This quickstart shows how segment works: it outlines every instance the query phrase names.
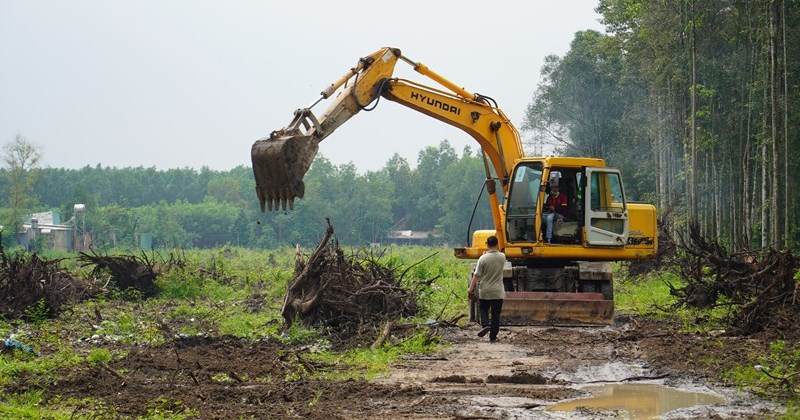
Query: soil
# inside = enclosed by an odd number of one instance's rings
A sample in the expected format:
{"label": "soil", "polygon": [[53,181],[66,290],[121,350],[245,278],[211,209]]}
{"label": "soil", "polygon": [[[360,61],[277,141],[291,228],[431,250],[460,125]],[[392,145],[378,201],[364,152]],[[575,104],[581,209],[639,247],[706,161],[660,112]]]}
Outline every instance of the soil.
{"label": "soil", "polygon": [[[449,345],[436,354],[402,358],[388,374],[374,381],[302,379],[309,372],[330,371],[333,367],[310,362],[311,347],[284,344],[272,339],[256,341],[225,337],[211,338],[191,337],[158,347],[133,347],[124,358],[86,368],[67,370],[47,391],[51,399],[93,397],[105,402],[107,417],[135,418],[150,412],[199,413],[198,419],[240,418],[372,418],[395,419],[590,418],[613,418],[621,414],[587,409],[563,415],[546,408],[557,402],[587,395],[581,388],[588,384],[631,382],[654,383],[682,389],[700,390],[722,396],[726,403],[692,408],[669,414],[667,418],[755,419],[775,416],[780,407],[712,381],[722,372],[765,349],[767,341],[756,338],[712,337],[681,333],[669,324],[618,315],[615,326],[598,328],[502,327],[497,344],[476,336],[477,325],[440,331]],[[98,407],[73,407],[77,414],[97,413]]]}

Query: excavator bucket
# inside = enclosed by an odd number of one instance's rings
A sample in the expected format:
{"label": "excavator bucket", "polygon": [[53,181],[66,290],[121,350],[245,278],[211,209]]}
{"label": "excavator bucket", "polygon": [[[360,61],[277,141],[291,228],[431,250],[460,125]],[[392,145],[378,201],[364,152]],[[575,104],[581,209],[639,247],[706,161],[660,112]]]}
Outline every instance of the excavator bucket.
{"label": "excavator bucket", "polygon": [[303,198],[305,190],[303,179],[318,151],[318,141],[315,136],[296,133],[287,133],[275,132],[270,137],[257,140],[252,146],[251,155],[257,193],[260,205],[261,211],[265,211],[265,205],[270,210],[286,210],[288,202],[289,209],[294,209],[294,198]]}

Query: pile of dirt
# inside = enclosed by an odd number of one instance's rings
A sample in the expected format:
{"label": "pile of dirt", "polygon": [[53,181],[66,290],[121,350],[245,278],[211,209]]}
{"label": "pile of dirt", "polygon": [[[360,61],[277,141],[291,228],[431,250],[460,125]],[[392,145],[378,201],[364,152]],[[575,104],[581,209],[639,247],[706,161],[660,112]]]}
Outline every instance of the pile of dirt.
{"label": "pile of dirt", "polygon": [[[359,408],[367,412],[369,407],[364,406],[366,399],[382,396],[417,395],[418,390],[377,385],[355,380],[329,381],[305,378],[326,366],[311,360],[306,349],[283,344],[273,338],[253,341],[230,337],[210,338],[193,337],[154,347],[135,347],[123,358],[111,362],[63,370],[59,375],[60,379],[47,389],[47,395],[55,401],[71,397],[80,399],[90,395],[104,402],[110,417],[136,417],[158,412],[175,414],[196,410],[202,418],[214,419],[231,418],[347,418],[342,414],[343,409]],[[75,414],[97,414],[97,407],[76,407]]]}
{"label": "pile of dirt", "polygon": [[393,268],[382,265],[373,254],[357,254],[346,256],[333,235],[333,228],[329,223],[324,236],[314,251],[307,259],[303,257],[298,247],[294,279],[289,283],[281,313],[285,321],[284,328],[289,328],[296,318],[308,325],[322,326],[348,335],[364,326],[377,327],[384,323],[415,315],[419,310],[416,291],[403,286],[402,275],[396,276]]}
{"label": "pile of dirt", "polygon": [[11,256],[7,255],[4,249],[0,244],[0,315],[7,319],[15,319],[24,318],[35,321],[41,317],[55,318],[66,307],[96,293],[95,288],[90,284],[75,278],[71,274],[60,267],[60,259],[53,260],[43,259],[36,254],[30,254],[22,253]]}

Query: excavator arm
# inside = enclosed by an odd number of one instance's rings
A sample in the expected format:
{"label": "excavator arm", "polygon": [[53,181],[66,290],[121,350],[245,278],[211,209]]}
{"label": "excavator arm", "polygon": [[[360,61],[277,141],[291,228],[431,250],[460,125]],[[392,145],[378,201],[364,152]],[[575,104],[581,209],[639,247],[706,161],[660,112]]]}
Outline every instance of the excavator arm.
{"label": "excavator arm", "polygon": [[[294,199],[303,197],[305,187],[302,180],[318,151],[318,143],[379,96],[379,83],[392,75],[400,52],[391,48],[384,48],[366,57],[359,59],[358,63],[345,74],[321,92],[319,98],[307,108],[297,109],[292,120],[284,128],[274,131],[267,137],[258,140],[252,145],[251,154],[257,194],[262,212],[266,204],[269,210],[289,207],[293,209]],[[318,119],[310,109],[324,99],[327,99],[353,78],[353,82],[348,84],[324,113]]]}
{"label": "excavator arm", "polygon": [[[318,143],[360,111],[367,109],[381,96],[465,131],[477,141],[502,182],[503,192],[507,190],[508,180],[516,160],[524,156],[518,132],[501,110],[490,104],[491,99],[470,92],[446,79],[423,64],[405,58],[397,48],[383,48],[361,59],[354,67],[321,92],[320,97],[309,107],[296,110],[292,121],[285,127],[254,143],[251,152],[253,167],[261,210],[293,208],[294,198],[302,198],[304,194],[303,178],[318,150]],[[449,92],[407,80],[392,77],[398,60],[413,66],[414,70],[436,82]],[[501,226],[498,200],[492,181],[488,188],[497,230]],[[310,109],[320,102],[338,92],[333,102],[318,118]],[[491,178],[487,168],[487,180]]]}
{"label": "excavator arm", "polygon": [[[524,157],[519,133],[491,98],[470,92],[443,77],[421,63],[410,60],[395,48],[384,48],[358,60],[357,64],[320,93],[320,97],[308,107],[296,110],[293,118],[287,126],[254,143],[251,152],[253,167],[261,210],[293,208],[294,199],[304,196],[303,178],[318,151],[318,143],[359,112],[373,109],[380,98],[385,98],[460,129],[478,142],[483,153],[487,188],[495,229],[476,231],[473,235],[473,246],[454,249],[457,258],[478,259],[487,236],[496,236],[512,267],[503,273],[515,291],[507,293],[502,315],[508,323],[560,324],[607,324],[613,321],[613,295],[610,264],[597,261],[636,259],[653,257],[656,249],[654,206],[629,203],[626,211],[621,180],[616,170],[605,168],[602,159],[558,157]],[[569,240],[557,245],[546,244],[537,233],[542,231],[541,213],[548,181],[562,176],[574,187],[572,193],[582,192],[573,204],[583,210],[582,217],[565,224],[563,236]],[[398,61],[408,64],[418,73],[436,82],[437,88],[393,76]],[[318,117],[311,108],[330,97],[333,101]],[[500,178],[501,194],[509,200],[500,207],[494,178]],[[616,191],[609,181],[615,175],[618,180]],[[636,229],[628,229],[628,212]],[[611,194],[615,190],[622,201],[615,202]],[[632,242],[628,237],[628,230],[637,232]],[[596,183],[586,184],[589,177]]]}

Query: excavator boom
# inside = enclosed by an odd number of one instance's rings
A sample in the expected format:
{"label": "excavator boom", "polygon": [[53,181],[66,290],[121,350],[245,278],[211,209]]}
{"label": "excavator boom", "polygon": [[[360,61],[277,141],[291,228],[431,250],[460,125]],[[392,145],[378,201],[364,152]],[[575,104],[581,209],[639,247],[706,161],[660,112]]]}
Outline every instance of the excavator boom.
{"label": "excavator boom", "polygon": [[[261,211],[294,209],[294,200],[305,195],[304,176],[316,156],[320,142],[360,111],[372,109],[379,98],[385,98],[460,129],[478,142],[483,152],[487,191],[495,229],[473,232],[472,246],[455,248],[457,258],[477,259],[484,251],[486,237],[497,236],[499,246],[512,264],[505,279],[507,294],[501,317],[506,324],[554,324],[607,325],[613,321],[613,293],[609,261],[651,258],[656,250],[655,208],[650,205],[625,202],[620,173],[598,158],[525,157],[519,132],[491,98],[473,93],[446,79],[423,64],[404,57],[399,49],[386,47],[359,59],[355,66],[320,92],[320,97],[309,107],[296,110],[289,124],[254,143],[250,152]],[[560,183],[572,204],[573,218],[555,227],[554,235],[562,241],[558,244],[546,243],[541,234],[546,191],[553,182]],[[392,76],[399,60],[410,65],[418,73],[437,83],[436,88]],[[315,105],[331,97],[331,104],[318,116],[311,111]]]}

